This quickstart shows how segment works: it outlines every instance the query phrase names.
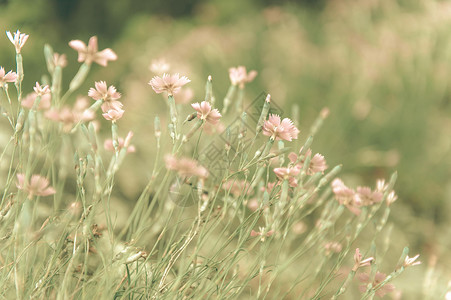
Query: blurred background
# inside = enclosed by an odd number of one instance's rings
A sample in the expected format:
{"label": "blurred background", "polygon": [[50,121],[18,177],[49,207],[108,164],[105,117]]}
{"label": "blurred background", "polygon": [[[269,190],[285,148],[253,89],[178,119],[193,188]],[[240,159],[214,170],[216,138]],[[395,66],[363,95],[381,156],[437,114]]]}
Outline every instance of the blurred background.
{"label": "blurred background", "polygon": [[[215,93],[219,109],[229,84],[227,68],[239,65],[258,71],[258,77],[246,87],[246,99],[249,103],[263,91],[271,93],[274,102],[285,110],[285,117],[293,117],[293,105],[298,106],[297,124],[301,131],[301,143],[306,139],[309,128],[323,107],[330,107],[331,114],[314,140],[313,151],[323,153],[330,167],[343,163],[343,178],[350,186],[373,185],[377,178],[386,177],[397,169],[399,177],[396,187],[399,199],[393,207],[392,218],[400,245],[406,244],[422,254],[426,265],[429,257],[438,257],[444,265],[451,265],[451,221],[451,91],[449,83],[451,76],[451,3],[446,1],[424,0],[305,0],[301,1],[177,0],[156,1],[46,0],[13,1],[0,0],[0,27],[2,32],[20,30],[31,35],[23,51],[25,70],[25,84],[30,90],[46,69],[42,50],[45,43],[51,44],[56,52],[68,54],[69,63],[64,72],[66,87],[78,68],[77,53],[66,45],[72,38],[87,41],[93,34],[99,37],[99,49],[112,48],[120,58],[105,68],[95,65],[80,93],[86,94],[95,81],[103,80],[115,85],[124,96],[126,114],[120,125],[122,136],[129,130],[135,131],[136,156],[127,158],[130,166],[120,172],[118,181],[122,198],[133,202],[147,180],[153,164],[153,119],[156,115],[165,116],[166,106],[147,84],[154,74],[149,69],[152,60],[163,58],[171,65],[171,72],[179,72],[192,80],[190,86],[194,91],[194,101],[202,100],[206,76],[213,75]],[[4,34],[0,39],[0,64],[8,70],[15,68],[14,49]]]}

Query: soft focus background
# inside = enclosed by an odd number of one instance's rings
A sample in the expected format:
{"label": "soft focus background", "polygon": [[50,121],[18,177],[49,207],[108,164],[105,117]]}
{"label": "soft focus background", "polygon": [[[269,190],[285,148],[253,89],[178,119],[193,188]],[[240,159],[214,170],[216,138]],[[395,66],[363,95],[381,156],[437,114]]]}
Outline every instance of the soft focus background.
{"label": "soft focus background", "polygon": [[[93,35],[99,36],[99,49],[112,48],[119,56],[118,61],[110,63],[107,69],[95,65],[81,91],[88,91],[95,81],[103,80],[115,85],[124,96],[126,115],[119,125],[123,136],[129,128],[135,132],[136,154],[127,158],[127,163],[118,176],[118,192],[125,207],[132,205],[148,178],[153,162],[153,118],[158,114],[164,118],[166,107],[146,83],[154,76],[149,69],[152,60],[163,58],[171,65],[171,72],[179,72],[192,80],[190,86],[194,91],[194,101],[202,100],[205,80],[209,74],[213,76],[215,92],[219,109],[228,87],[228,67],[242,65],[260,72],[255,81],[247,86],[245,100],[249,103],[263,91],[270,93],[275,103],[284,109],[286,117],[295,117],[301,132],[301,141],[305,140],[309,128],[323,107],[330,107],[331,114],[313,143],[313,150],[322,153],[330,166],[343,163],[343,177],[350,186],[373,184],[377,178],[388,177],[394,170],[398,171],[397,191],[399,199],[393,207],[392,221],[395,225],[394,236],[402,246],[406,244],[421,254],[424,265],[416,274],[423,272],[437,260],[439,267],[448,277],[446,265],[451,265],[451,221],[451,91],[449,83],[451,76],[451,3],[445,1],[409,0],[257,1],[187,0],[148,1],[132,0],[128,1],[56,0],[14,1],[0,0],[0,28],[2,32],[20,30],[31,35],[23,52],[25,69],[25,85],[30,92],[35,81],[40,81],[45,65],[42,49],[45,43],[51,44],[56,52],[68,54],[69,65],[64,71],[66,87],[78,68],[77,53],[66,45],[72,38],[87,41]],[[0,64],[8,70],[14,69],[14,50],[4,34],[0,39]],[[104,126],[105,135],[109,134],[108,126]]]}

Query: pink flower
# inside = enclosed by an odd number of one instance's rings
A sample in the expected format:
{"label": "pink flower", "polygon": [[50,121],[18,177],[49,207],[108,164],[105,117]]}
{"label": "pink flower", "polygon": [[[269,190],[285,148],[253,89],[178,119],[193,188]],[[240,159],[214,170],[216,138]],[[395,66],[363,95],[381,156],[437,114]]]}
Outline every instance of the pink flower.
{"label": "pink flower", "polygon": [[154,91],[159,94],[159,93],[166,92],[169,94],[167,95],[172,95],[178,92],[181,88],[181,87],[190,82],[190,80],[185,76],[179,77],[181,76],[177,73],[173,75],[165,74],[164,73],[162,77],[157,76],[153,77],[151,81],[150,79],[149,85],[151,85]]}
{"label": "pink flower", "polygon": [[382,201],[383,195],[381,192],[377,191],[373,191],[368,187],[357,187],[356,192],[357,190],[356,197],[359,197],[356,201],[360,203],[363,206],[368,206],[379,202]]}
{"label": "pink flower", "polygon": [[337,178],[331,182],[333,192],[335,196],[335,198],[341,205],[345,205],[350,211],[356,215],[359,215],[361,211],[360,207],[361,203],[356,200],[360,200],[359,199],[355,197],[355,192],[354,190],[349,188],[345,185],[344,185],[343,181]]}
{"label": "pink flower", "polygon": [[[125,147],[127,149],[127,153],[132,153],[136,152],[136,149],[134,145],[130,145],[130,141],[133,135],[133,132],[130,131],[127,136],[125,140],[123,138],[119,137],[118,140],[118,149],[119,151],[123,148]],[[115,152],[112,139],[106,139],[104,143],[104,149],[110,152]]]}
{"label": "pink flower", "polygon": [[116,88],[112,85],[108,87],[105,81],[101,81],[99,82],[95,82],[95,89],[91,87],[87,95],[95,100],[103,100],[101,108],[104,113],[108,112],[110,110],[122,110],[123,104],[117,100],[121,98],[121,93],[117,92]]}
{"label": "pink flower", "polygon": [[25,174],[17,174],[18,183],[17,184],[17,188],[26,191],[28,194],[28,198],[30,199],[34,196],[46,196],[51,195],[56,193],[55,189],[49,186],[49,182],[48,179],[39,175],[32,175],[29,183],[25,181]]}
{"label": "pink flower", "polygon": [[94,36],[90,38],[87,47],[85,43],[79,40],[73,40],[69,42],[69,46],[78,52],[78,62],[84,62],[89,65],[94,62],[102,66],[106,67],[109,61],[114,61],[117,59],[117,55],[109,48],[103,50],[99,52],[98,49],[98,43],[97,38],[98,37]]}
{"label": "pink flower", "polygon": [[292,141],[292,139],[297,139],[299,132],[300,132],[289,118],[284,118],[281,122],[280,116],[273,114],[271,114],[268,119],[264,122],[263,129],[263,135],[269,136],[273,139],[278,140],[283,140]]}
{"label": "pink flower", "polygon": [[163,74],[169,71],[170,67],[170,65],[163,59],[155,59],[157,60],[152,60],[150,67],[149,66],[150,71],[151,71],[156,74]]}
{"label": "pink flower", "polygon": [[212,109],[211,104],[206,101],[204,101],[199,104],[199,103],[190,104],[197,112],[197,117],[200,119],[210,123],[214,125],[216,125],[221,117],[221,115],[217,109]]}
{"label": "pink flower", "polygon": [[15,72],[9,71],[9,72],[5,74],[5,69],[2,67],[0,67],[0,88],[4,87],[8,82],[15,82],[17,78],[17,74]]}
{"label": "pink flower", "polygon": [[29,36],[23,33],[19,33],[21,32],[18,30],[14,33],[14,38],[11,33],[12,32],[6,31],[6,33],[7,35],[12,44],[15,46],[16,52],[17,53],[19,54],[20,53],[22,48],[26,42]]}
{"label": "pink flower", "polygon": [[359,248],[356,248],[354,256],[354,265],[352,270],[355,272],[356,271],[361,267],[368,266],[375,260],[373,259],[375,258],[371,257],[365,259],[364,260],[362,255],[360,252]]}
{"label": "pink flower", "polygon": [[67,65],[67,59],[65,54],[62,54],[54,53],[51,61],[50,62],[53,68],[57,67],[58,66],[62,68],[66,67]]}
{"label": "pink flower", "polygon": [[184,158],[178,159],[174,156],[169,154],[164,157],[167,169],[176,171],[182,176],[187,177],[191,176],[195,176],[199,177],[203,179],[207,178],[208,174],[208,171],[196,161],[188,158]]}
{"label": "pink flower", "polygon": [[[34,92],[29,94],[21,100],[21,105],[24,107],[30,109],[32,108],[36,99],[38,95]],[[48,110],[51,106],[51,94],[45,94],[41,96],[41,99],[37,108],[39,110]]]}
{"label": "pink flower", "polygon": [[[382,297],[391,292],[395,290],[395,286],[391,284],[384,284],[383,286],[378,289],[375,293],[378,297]],[[370,275],[366,273],[362,273],[358,275],[358,279],[363,283],[365,283],[365,285],[363,285],[359,286],[359,288],[360,292],[364,293],[367,289],[367,285],[371,282],[370,279]],[[378,285],[386,279],[386,274],[380,272],[376,272],[375,277],[372,283],[372,287],[374,288],[378,288]]]}
{"label": "pink flower", "polygon": [[121,118],[122,118],[123,115],[125,111],[121,109],[111,109],[101,115],[105,118],[105,119],[110,121],[115,122]]}
{"label": "pink flower", "polygon": [[280,180],[288,180],[291,187],[296,187],[297,185],[297,181],[296,177],[300,172],[301,171],[297,168],[276,168],[275,167],[274,172]]}
{"label": "pink flower", "polygon": [[245,83],[247,83],[253,81],[257,75],[257,71],[253,70],[248,73],[247,72],[245,67],[243,66],[239,66],[236,68],[230,68],[229,71],[229,77],[231,81],[232,85],[237,85],[241,88],[244,88]]}
{"label": "pink flower", "polygon": [[50,89],[48,85],[42,86],[37,82],[36,83],[36,84],[34,88],[33,88],[37,96],[41,96],[42,97],[44,95],[49,94],[51,93]]}
{"label": "pink flower", "polygon": [[45,117],[51,120],[63,123],[63,130],[67,132],[71,130],[74,124],[76,124],[80,122],[84,122],[93,120],[95,116],[94,112],[90,110],[87,110],[89,104],[87,98],[83,97],[79,97],[76,101],[75,105],[72,109],[66,106],[59,110],[53,109],[50,110],[45,113]]}
{"label": "pink flower", "polygon": [[[325,160],[324,156],[318,153],[311,158],[309,167],[308,167],[307,171],[307,175],[312,175],[318,172],[320,172],[324,173],[324,172],[328,167]],[[288,157],[293,164],[297,162],[298,158],[298,155],[293,152],[288,155]],[[299,161],[296,165],[299,169],[302,169],[305,161],[305,157],[303,160]],[[309,148],[304,156],[308,156],[312,154],[311,148],[310,150]],[[301,150],[302,152],[302,147]]]}

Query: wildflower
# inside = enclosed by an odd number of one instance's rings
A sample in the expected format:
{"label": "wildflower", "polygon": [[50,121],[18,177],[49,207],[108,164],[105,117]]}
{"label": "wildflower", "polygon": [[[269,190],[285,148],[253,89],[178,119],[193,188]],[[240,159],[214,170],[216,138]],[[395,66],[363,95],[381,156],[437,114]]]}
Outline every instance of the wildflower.
{"label": "wildflower", "polygon": [[197,161],[188,158],[184,158],[178,159],[174,156],[169,154],[164,157],[167,169],[176,171],[182,176],[187,177],[192,176],[196,176],[204,179],[208,176],[208,172],[203,166],[199,165]]}
{"label": "wildflower", "polygon": [[[328,167],[325,160],[324,156],[318,153],[311,158],[309,167],[308,167],[307,171],[307,175],[312,175],[318,172],[324,173],[324,172]],[[288,155],[289,160],[294,164],[298,161],[298,155],[293,152]],[[305,158],[295,165],[297,168],[302,169],[305,161]],[[308,156],[312,154],[311,148],[310,150],[309,148],[304,156]],[[302,147],[301,150],[302,152]]]}
{"label": "wildflower", "polygon": [[247,83],[253,81],[257,75],[257,71],[253,70],[248,73],[247,72],[245,67],[243,66],[239,66],[236,68],[230,68],[229,71],[229,77],[231,81],[232,85],[237,85],[241,88],[244,88],[245,83]]}
{"label": "wildflower", "polygon": [[395,202],[398,198],[394,191],[391,191],[388,195],[386,199],[386,202],[388,206],[389,206]]}
{"label": "wildflower", "polygon": [[19,173],[21,174],[17,174],[18,183],[16,185],[18,189],[26,191],[28,194],[28,198],[30,199],[34,196],[46,196],[51,195],[56,193],[55,189],[49,185],[48,179],[39,175],[32,175],[29,183],[25,181],[25,174]]}
{"label": "wildflower", "polygon": [[356,215],[359,215],[361,211],[360,208],[361,204],[362,203],[358,202],[359,198],[355,197],[355,192],[354,190],[349,188],[345,185],[344,185],[343,181],[337,178],[331,182],[333,192],[335,196],[335,198],[341,205],[345,205],[350,211]]}
{"label": "wildflower", "polygon": [[90,38],[87,46],[83,41],[79,40],[73,40],[69,42],[69,46],[78,52],[78,62],[84,62],[89,65],[93,62],[105,67],[107,66],[108,61],[113,61],[117,59],[117,55],[109,48],[103,50],[99,52],[98,49],[98,43],[97,38],[98,37],[94,36]]}
{"label": "wildflower", "polygon": [[88,96],[96,100],[103,100],[101,108],[104,113],[111,109],[116,110],[122,110],[123,104],[117,100],[121,98],[121,93],[117,92],[116,88],[112,85],[108,87],[105,81],[101,81],[99,82],[95,82],[95,88],[90,88],[89,93],[88,91]]}
{"label": "wildflower", "polygon": [[376,182],[376,190],[382,193],[385,192],[388,187],[386,184],[384,179],[378,179]]}
{"label": "wildflower", "polygon": [[216,125],[221,117],[221,115],[218,110],[219,109],[212,109],[211,104],[206,101],[204,101],[199,104],[199,103],[190,104],[197,112],[197,117],[200,119],[210,123],[214,125]]}
{"label": "wildflower", "polygon": [[67,59],[65,54],[62,54],[54,53],[51,61],[50,62],[53,68],[57,67],[58,66],[62,68],[66,67],[67,65]]}
{"label": "wildflower", "polygon": [[6,73],[4,68],[2,67],[0,67],[0,88],[5,87],[8,82],[15,82],[17,78],[17,74],[14,72],[10,71],[7,73]]}
{"label": "wildflower", "polygon": [[42,97],[44,95],[49,94],[51,93],[50,89],[48,85],[42,86],[37,82],[36,83],[36,84],[34,88],[33,88],[37,96],[41,96]]}
{"label": "wildflower", "polygon": [[[133,153],[137,150],[136,149],[134,145],[130,145],[130,141],[133,135],[133,132],[130,131],[127,136],[125,140],[123,138],[119,137],[118,140],[118,148],[119,152],[122,148],[126,147],[127,153]],[[106,139],[104,143],[104,149],[111,152],[115,152],[115,148],[114,148],[112,139]]]}
{"label": "wildflower", "polygon": [[261,227],[259,227],[259,231],[258,232],[253,230],[251,231],[250,236],[252,237],[261,236],[261,241],[264,242],[266,238],[272,236],[275,232],[276,231],[272,230],[265,232],[265,228]]}
{"label": "wildflower", "polygon": [[157,60],[152,60],[151,64],[149,67],[150,71],[151,71],[156,74],[163,74],[169,71],[170,67],[170,65],[163,59],[155,59]]}
{"label": "wildflower", "polygon": [[123,114],[124,114],[124,110],[120,109],[111,109],[101,115],[106,119],[110,121],[115,122],[121,118],[122,118]]}
{"label": "wildflower", "polygon": [[22,33],[18,30],[14,33],[14,38],[11,33],[12,32],[6,31],[6,33],[7,35],[12,44],[15,46],[16,52],[18,54],[20,53],[22,48],[26,42],[29,36],[29,35]]}
{"label": "wildflower", "polygon": [[421,261],[415,261],[418,259],[419,255],[418,253],[417,255],[411,258],[407,255],[403,264],[403,267],[408,267],[417,265],[421,264]]}
{"label": "wildflower", "polygon": [[93,120],[96,116],[92,110],[87,110],[88,104],[87,99],[83,97],[79,97],[76,101],[75,105],[72,109],[66,106],[59,110],[51,109],[45,113],[45,117],[51,120],[63,123],[63,130],[67,132],[71,130],[74,124],[81,122],[85,122]]}
{"label": "wildflower", "polygon": [[180,77],[179,73],[173,75],[163,74],[162,77],[158,76],[153,77],[151,81],[150,79],[149,85],[151,85],[154,91],[159,94],[159,93],[166,92],[170,95],[177,93],[181,89],[180,88],[191,81],[185,76]]}
{"label": "wildflower", "polygon": [[297,179],[294,177],[297,176],[300,172],[301,171],[297,168],[276,168],[275,167],[274,172],[280,180],[288,180],[291,187],[296,187],[297,185]]}
{"label": "wildflower", "polygon": [[[375,293],[378,297],[382,297],[391,292],[395,290],[395,286],[391,284],[385,284],[381,287],[379,289],[378,285],[383,282],[386,278],[386,274],[380,272],[376,272],[375,277],[372,283],[372,287],[374,288],[378,288],[376,292]],[[363,293],[367,290],[367,286],[370,282],[370,275],[366,273],[362,273],[358,275],[359,280],[366,284],[359,286],[359,291]]]}
{"label": "wildflower", "polygon": [[354,256],[354,261],[355,263],[353,268],[352,269],[354,272],[361,267],[368,266],[375,260],[373,259],[375,258],[371,257],[364,259],[362,259],[363,257],[361,253],[360,252],[359,248],[356,248]]}
{"label": "wildflower", "polygon": [[357,187],[356,192],[357,192],[355,196],[359,198],[355,200],[358,202],[363,206],[368,206],[379,202],[382,201],[383,196],[381,192],[377,191],[373,191],[368,187]]}
{"label": "wildflower", "polygon": [[[34,103],[37,97],[38,97],[37,93],[34,92],[27,95],[22,99],[21,104],[24,107],[30,109],[34,106]],[[51,106],[51,94],[45,94],[41,96],[41,99],[37,108],[39,110],[48,110]]]}
{"label": "wildflower", "polygon": [[263,129],[263,134],[272,138],[270,139],[292,141],[292,139],[297,139],[299,132],[300,132],[289,118],[284,118],[281,122],[280,116],[273,114],[271,114],[268,119],[264,122]]}

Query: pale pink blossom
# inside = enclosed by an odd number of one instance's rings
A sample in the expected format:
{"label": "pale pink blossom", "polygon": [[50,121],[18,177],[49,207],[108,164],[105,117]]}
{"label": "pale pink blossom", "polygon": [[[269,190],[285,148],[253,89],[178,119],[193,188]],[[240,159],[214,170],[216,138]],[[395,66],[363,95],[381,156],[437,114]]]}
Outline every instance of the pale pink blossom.
{"label": "pale pink blossom", "polygon": [[62,54],[54,53],[50,62],[51,66],[54,68],[58,66],[62,68],[66,67],[67,65],[67,59],[65,54]]}
{"label": "pale pink blossom", "polygon": [[97,38],[98,37],[94,36],[89,39],[88,46],[83,41],[79,40],[73,40],[69,42],[69,46],[78,52],[78,62],[84,62],[89,65],[94,62],[102,66],[106,67],[109,61],[114,61],[117,59],[117,55],[109,48],[103,50],[99,52],[98,49],[98,43]]}
{"label": "pale pink blossom", "polygon": [[71,130],[74,124],[81,122],[85,122],[93,120],[95,117],[95,113],[92,111],[87,109],[89,105],[87,98],[83,97],[78,97],[73,108],[65,106],[59,110],[53,109],[50,110],[45,113],[45,117],[49,119],[63,124],[63,130],[67,132]]}
{"label": "pale pink blossom", "polygon": [[362,267],[371,265],[371,264],[374,260],[373,256],[365,259],[364,260],[362,255],[360,252],[359,248],[356,248],[354,256],[354,265],[352,270],[355,272],[358,269]]}
{"label": "pale pink blossom", "polygon": [[416,256],[412,257],[411,258],[407,255],[402,266],[406,268],[407,267],[413,266],[421,264],[421,261],[417,261],[417,260],[420,255],[418,253]]}
{"label": "pale pink blossom", "polygon": [[112,85],[108,87],[105,81],[95,82],[95,88],[89,88],[88,96],[96,100],[103,100],[101,107],[102,111],[105,113],[111,110],[116,110],[120,111],[124,105],[117,99],[121,99],[121,93],[117,92],[116,88]]}
{"label": "pale pink blossom", "polygon": [[4,87],[8,82],[15,82],[17,78],[17,74],[15,72],[11,71],[10,71],[7,73],[6,73],[4,68],[2,67],[0,67],[0,88]]}
{"label": "pale pink blossom", "polygon": [[48,179],[39,175],[32,175],[30,181],[31,182],[26,182],[25,174],[19,173],[17,176],[18,183],[17,184],[17,188],[24,191],[28,193],[28,198],[30,199],[34,196],[46,196],[51,195],[56,193],[55,189],[49,185]]}
{"label": "pale pink blossom", "polygon": [[355,196],[359,198],[356,201],[360,203],[363,206],[367,206],[372,205],[381,201],[382,201],[383,195],[382,193],[376,190],[377,191],[372,191],[371,188],[367,187],[357,187],[356,190],[356,194]]}
{"label": "pale pink blossom", "polygon": [[29,36],[29,35],[22,33],[18,30],[14,33],[14,36],[12,35],[10,31],[6,31],[6,33],[8,37],[11,42],[15,47],[16,51],[16,53],[20,53],[22,48],[26,42]]}
{"label": "pale pink blossom", "polygon": [[296,187],[297,185],[297,181],[296,177],[300,172],[301,171],[297,168],[293,167],[294,168],[276,168],[275,167],[274,172],[280,180],[288,180],[291,187]]}
{"label": "pale pink blossom", "polygon": [[221,117],[221,115],[217,109],[212,109],[211,105],[208,101],[204,101],[199,104],[199,103],[190,104],[197,112],[197,117],[200,119],[210,123],[214,125],[216,125]]}
{"label": "pale pink blossom", "polygon": [[[383,273],[380,272],[376,272],[374,279],[372,282],[372,287],[374,288],[378,288],[378,289],[375,293],[378,297],[382,297],[391,292],[395,290],[395,286],[391,284],[384,284],[383,286],[379,288],[379,284],[381,283],[386,279],[387,275]],[[359,286],[359,288],[360,292],[364,293],[366,291],[367,287],[368,284],[371,283],[370,275],[366,273],[361,273],[357,276],[361,282],[366,284]]]}
{"label": "pale pink blossom", "polygon": [[[326,163],[324,156],[318,153],[311,158],[309,166],[307,169],[307,175],[312,175],[318,172],[324,173],[324,172],[328,167]],[[302,169],[304,165],[305,159],[305,158],[299,161],[298,160],[298,155],[293,152],[288,155],[289,160],[294,164],[300,169]],[[305,157],[311,155],[312,153],[311,149],[308,149],[305,155]],[[301,150],[302,152],[302,147]]]}
{"label": "pale pink blossom", "polygon": [[173,75],[163,74],[162,77],[158,76],[153,77],[151,81],[150,79],[149,85],[151,85],[154,91],[159,94],[160,93],[167,92],[169,96],[177,93],[181,89],[180,88],[191,81],[185,76],[180,77],[179,73]]}
{"label": "pale pink blossom", "polygon": [[[133,132],[130,131],[127,136],[125,140],[119,136],[118,141],[118,149],[119,151],[125,147],[127,151],[127,153],[132,153],[136,152],[136,150],[135,146],[130,144],[131,137],[133,136]],[[112,139],[106,139],[104,143],[104,149],[110,152],[115,152],[115,151]]]}
{"label": "pale pink blossom", "polygon": [[[31,109],[33,108],[35,101],[38,96],[35,92],[32,92],[24,97],[21,101],[21,105],[26,108]],[[41,99],[37,108],[37,110],[48,110],[51,106],[51,94],[45,94],[41,96]]]}
{"label": "pale pink blossom", "polygon": [[123,114],[124,114],[124,110],[120,109],[111,109],[101,115],[106,119],[110,121],[115,122],[121,118],[122,118]]}
{"label": "pale pink blossom", "polygon": [[298,138],[299,131],[293,123],[289,118],[284,118],[281,122],[280,116],[273,114],[271,114],[268,119],[264,122],[263,129],[263,135],[269,136],[273,139],[278,140],[284,140],[291,141]]}
{"label": "pale pink blossom", "polygon": [[170,170],[176,171],[182,176],[187,177],[192,176],[196,176],[205,179],[208,175],[208,171],[196,161],[188,158],[181,158],[179,159],[172,155],[168,154],[164,158],[165,160],[166,168]]}
{"label": "pale pink blossom", "polygon": [[252,194],[253,190],[250,188],[250,184],[247,180],[242,180],[230,179],[225,182],[222,186],[223,189],[231,193],[233,196],[238,197],[244,194],[248,195]]}
{"label": "pale pink blossom", "polygon": [[229,68],[229,77],[231,81],[232,85],[237,85],[241,88],[244,88],[245,83],[247,83],[253,81],[257,75],[257,71],[253,70],[248,73],[247,72],[245,67],[243,66],[239,66],[235,68]]}
{"label": "pale pink blossom", "polygon": [[149,67],[150,71],[158,75],[163,74],[169,71],[170,67],[170,63],[169,65],[165,60],[166,59],[154,59],[156,60],[152,60],[151,64]]}
{"label": "pale pink blossom", "polygon": [[48,85],[42,86],[37,82],[36,83],[36,84],[34,88],[33,88],[37,96],[41,96],[42,97],[44,95],[49,94],[51,93],[50,89]]}
{"label": "pale pink blossom", "polygon": [[335,196],[335,198],[341,205],[345,205],[350,211],[356,215],[359,215],[361,211],[360,206],[361,208],[361,203],[358,202],[359,198],[355,197],[355,192],[353,189],[349,188],[344,184],[342,180],[341,180],[337,178],[331,182],[333,192]]}

